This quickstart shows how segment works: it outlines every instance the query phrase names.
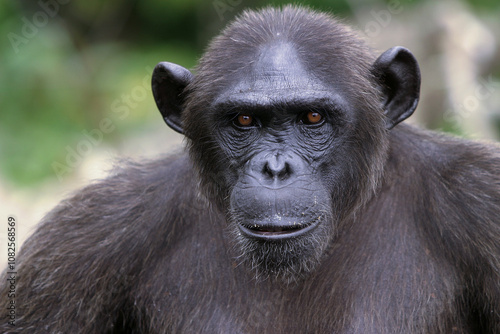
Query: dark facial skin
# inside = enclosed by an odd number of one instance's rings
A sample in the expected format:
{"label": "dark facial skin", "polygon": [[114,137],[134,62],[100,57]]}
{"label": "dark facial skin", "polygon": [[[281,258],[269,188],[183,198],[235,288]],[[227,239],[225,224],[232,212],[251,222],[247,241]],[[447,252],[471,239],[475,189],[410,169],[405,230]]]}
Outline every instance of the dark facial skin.
{"label": "dark facial skin", "polygon": [[[258,49],[257,61],[246,69],[250,73],[222,92],[211,109],[217,111],[214,120],[217,131],[214,135],[231,166],[235,181],[231,189],[228,212],[243,249],[259,249],[250,254],[254,262],[263,263],[266,270],[274,272],[291,267],[309,266],[312,261],[317,261],[322,249],[320,245],[327,243],[335,224],[330,194],[338,181],[324,176],[335,174],[335,166],[327,166],[325,157],[334,156],[336,148],[335,142],[343,142],[348,135],[341,127],[350,118],[346,114],[344,99],[332,87],[328,87],[318,79],[308,75],[292,45],[288,43],[276,43]],[[287,261],[280,261],[281,248],[275,245],[286,245],[295,256]]]}
{"label": "dark facial skin", "polygon": [[[224,92],[212,108],[220,111],[222,122],[217,126],[219,130],[216,136],[237,173],[237,181],[232,191],[230,210],[236,213],[242,220],[243,225],[256,231],[269,232],[253,234],[274,239],[287,238],[300,235],[291,231],[299,232],[301,228],[314,225],[321,219],[318,214],[320,206],[329,207],[328,185],[322,183],[322,178],[319,171],[321,158],[328,150],[328,146],[334,139],[334,123],[340,98],[329,92],[319,80],[309,79],[296,56],[288,54],[294,50],[281,45],[274,45],[268,49],[265,49],[251,70],[252,74],[244,78]],[[321,106],[322,110],[314,110],[314,104]],[[330,110],[324,108],[328,100]],[[250,233],[245,227],[244,233]],[[279,88],[271,90],[270,86]]]}

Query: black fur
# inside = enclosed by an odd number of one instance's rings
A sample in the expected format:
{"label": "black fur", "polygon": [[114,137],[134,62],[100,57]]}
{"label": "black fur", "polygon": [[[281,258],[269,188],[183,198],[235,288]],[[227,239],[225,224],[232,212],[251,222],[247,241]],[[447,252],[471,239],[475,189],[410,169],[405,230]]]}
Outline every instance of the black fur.
{"label": "black fur", "polygon": [[[15,328],[4,320],[0,325],[1,333],[469,333],[500,333],[500,147],[452,138],[404,124],[393,126],[412,113],[412,99],[384,103],[383,94],[393,86],[412,95],[418,74],[402,82],[384,82],[377,71],[399,60],[386,53],[379,60],[384,66],[371,67],[376,59],[351,31],[328,16],[290,7],[245,13],[211,44],[194,77],[180,98],[161,111],[187,137],[189,152],[141,164],[125,164],[106,179],[88,186],[50,212],[23,246],[19,257],[16,296],[17,316]],[[249,217],[232,209],[239,157],[228,152],[246,149],[235,141],[227,143],[219,118],[210,106],[245,69],[253,50],[279,31],[308,53],[307,70],[327,83],[338,77],[344,86],[338,85],[355,105],[356,115],[335,118],[338,128],[327,147],[336,153],[316,158],[323,162],[318,173],[340,165],[324,178],[331,196],[318,212],[325,213],[317,229],[305,237],[275,243],[242,237],[237,223]],[[417,66],[405,50],[393,49],[412,66]],[[0,297],[6,306],[7,287],[3,278]],[[273,145],[284,145],[279,133],[275,132]],[[172,73],[168,63],[154,73]],[[184,80],[168,80],[187,85],[189,75],[181,71]]]}

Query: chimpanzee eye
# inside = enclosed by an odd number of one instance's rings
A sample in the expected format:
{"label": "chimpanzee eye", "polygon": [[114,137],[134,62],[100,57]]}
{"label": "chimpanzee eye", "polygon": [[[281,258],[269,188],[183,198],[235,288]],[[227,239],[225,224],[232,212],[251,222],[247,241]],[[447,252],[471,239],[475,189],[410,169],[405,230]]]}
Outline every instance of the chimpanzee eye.
{"label": "chimpanzee eye", "polygon": [[323,120],[324,119],[322,115],[318,112],[312,111],[310,111],[303,115],[303,116],[300,121],[303,124],[309,125],[313,125],[320,124]]}
{"label": "chimpanzee eye", "polygon": [[240,127],[249,127],[254,125],[254,119],[252,116],[245,114],[239,114],[234,121],[235,125],[239,126]]}

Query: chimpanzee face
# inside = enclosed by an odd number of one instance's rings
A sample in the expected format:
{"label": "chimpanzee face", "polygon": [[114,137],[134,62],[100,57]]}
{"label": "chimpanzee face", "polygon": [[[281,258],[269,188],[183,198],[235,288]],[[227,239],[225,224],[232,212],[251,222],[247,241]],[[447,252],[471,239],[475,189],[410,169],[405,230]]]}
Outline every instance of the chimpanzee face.
{"label": "chimpanzee face", "polygon": [[171,127],[187,136],[191,157],[199,175],[203,192],[226,216],[243,259],[264,276],[279,276],[289,281],[314,268],[335,235],[341,223],[371,196],[382,174],[387,146],[387,130],[412,113],[418,99],[418,75],[408,81],[400,75],[415,72],[416,61],[406,49],[393,47],[373,62],[356,56],[356,47],[343,40],[346,36],[332,36],[328,43],[319,45],[313,40],[286,34],[286,29],[277,31],[256,43],[251,36],[238,36],[229,29],[215,41],[201,62],[196,77],[180,66],[161,62],[154,71],[153,88],[158,105],[166,121]]}

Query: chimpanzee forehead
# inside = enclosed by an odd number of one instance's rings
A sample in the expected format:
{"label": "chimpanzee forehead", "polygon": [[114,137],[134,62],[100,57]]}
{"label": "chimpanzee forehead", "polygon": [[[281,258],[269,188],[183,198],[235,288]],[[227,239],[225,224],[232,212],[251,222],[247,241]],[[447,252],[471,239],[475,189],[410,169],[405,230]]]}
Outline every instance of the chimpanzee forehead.
{"label": "chimpanzee forehead", "polygon": [[221,95],[214,101],[214,104],[225,103],[232,100],[246,101],[250,104],[258,105],[263,104],[273,104],[277,102],[285,102],[289,99],[297,100],[300,99],[323,98],[331,93],[332,88],[329,88],[310,72],[304,66],[295,46],[289,42],[281,41],[267,44],[260,47],[256,52],[255,61],[249,62],[247,66],[237,70],[235,75],[239,78],[235,84],[223,91]]}
{"label": "chimpanzee forehead", "polygon": [[257,58],[254,64],[253,68],[257,75],[270,76],[268,77],[288,75],[291,76],[304,75],[305,73],[295,47],[289,42],[273,42],[260,47],[257,53]]}

